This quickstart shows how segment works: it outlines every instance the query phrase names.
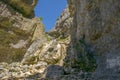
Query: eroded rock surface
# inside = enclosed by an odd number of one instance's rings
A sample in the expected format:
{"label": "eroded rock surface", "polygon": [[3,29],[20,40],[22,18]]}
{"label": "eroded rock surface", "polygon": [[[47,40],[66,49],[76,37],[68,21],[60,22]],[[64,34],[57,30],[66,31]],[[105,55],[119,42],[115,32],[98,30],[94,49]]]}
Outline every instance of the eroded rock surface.
{"label": "eroded rock surface", "polygon": [[69,36],[70,32],[70,28],[71,28],[73,22],[71,21],[73,21],[73,17],[70,16],[70,12],[68,11],[70,11],[68,7],[68,5],[63,11],[57,20],[54,27],[53,31],[58,32],[61,37],[65,37]]}
{"label": "eroded rock surface", "polygon": [[[8,5],[4,0],[1,0],[0,3],[0,62],[10,62],[8,63],[15,61],[21,61],[23,57],[26,52],[26,51],[33,40],[36,40],[37,38],[43,34],[44,34],[44,28],[42,23],[39,19],[35,18],[30,19],[22,16],[23,14],[18,11],[14,9],[12,5]],[[38,35],[38,30],[41,33],[39,34]],[[32,7],[31,9],[33,9]]]}
{"label": "eroded rock surface", "polygon": [[[66,63],[67,66],[71,66],[76,64],[79,63],[78,66],[80,66],[81,55],[86,55],[86,51],[91,53],[92,53],[96,62],[97,67],[96,68],[94,72],[94,76],[95,80],[119,80],[120,78],[120,74],[118,73],[119,69],[119,59],[118,59],[120,55],[120,42],[119,44],[120,38],[119,34],[120,26],[120,7],[119,5],[120,1],[118,0],[110,0],[112,1],[106,0],[68,0],[71,16],[75,17],[74,18],[73,21],[73,25],[71,29],[71,45],[70,43],[71,54],[68,55],[67,62],[70,62],[70,64]],[[84,49],[84,48],[85,47],[81,45],[82,44],[86,45],[86,48],[88,49]],[[73,61],[72,63],[69,61]],[[79,43],[81,44],[79,45],[78,45]],[[95,64],[90,64],[93,65]],[[85,70],[87,69],[82,69]],[[82,50],[86,50],[84,51]],[[93,69],[92,67],[91,69]],[[94,80],[93,78],[92,80]],[[86,60],[85,61],[86,63]],[[77,63],[76,62],[77,60]],[[77,69],[77,66],[76,67]]]}
{"label": "eroded rock surface", "polygon": [[[0,79],[3,80],[10,80],[8,79],[15,80],[119,80],[120,78],[120,40],[120,35],[119,37],[120,31],[120,5],[119,7],[120,1],[118,0],[68,0],[68,5],[57,20],[54,29],[46,33],[44,32],[44,28],[42,23],[39,18],[35,18],[29,19],[32,17],[33,13],[30,14],[26,13],[25,6],[21,5],[16,6],[17,10],[12,7],[19,2],[26,4],[31,6],[30,12],[31,12],[37,0],[29,0],[23,1],[23,0],[16,2],[10,2],[13,0],[1,0],[0,3],[0,63]],[[24,8],[22,12],[17,11],[22,7]],[[29,1],[28,3],[25,1]],[[8,3],[5,2],[8,1]]]}

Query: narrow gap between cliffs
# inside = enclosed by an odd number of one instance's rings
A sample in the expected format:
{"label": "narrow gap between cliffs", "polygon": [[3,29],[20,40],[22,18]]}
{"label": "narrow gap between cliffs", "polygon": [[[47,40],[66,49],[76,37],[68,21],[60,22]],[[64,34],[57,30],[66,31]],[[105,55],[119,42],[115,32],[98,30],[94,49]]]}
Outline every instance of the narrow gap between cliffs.
{"label": "narrow gap between cliffs", "polygon": [[45,27],[45,30],[46,32],[51,30],[54,26],[55,23],[57,19],[60,15],[67,5],[67,0],[49,0],[51,1],[47,0],[39,0],[34,10],[35,14],[36,17],[41,18],[43,23]]}

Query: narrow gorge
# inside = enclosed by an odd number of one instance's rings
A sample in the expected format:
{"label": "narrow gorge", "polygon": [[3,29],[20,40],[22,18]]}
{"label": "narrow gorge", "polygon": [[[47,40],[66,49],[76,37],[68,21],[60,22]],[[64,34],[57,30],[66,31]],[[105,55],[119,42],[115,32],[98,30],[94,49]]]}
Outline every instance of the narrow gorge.
{"label": "narrow gorge", "polygon": [[66,7],[58,18],[53,29],[51,31],[45,32],[44,28],[44,24],[40,18],[36,18],[34,13],[34,9],[38,1],[39,0],[0,0],[0,80],[120,80],[120,4],[120,0],[67,0],[68,3]]}

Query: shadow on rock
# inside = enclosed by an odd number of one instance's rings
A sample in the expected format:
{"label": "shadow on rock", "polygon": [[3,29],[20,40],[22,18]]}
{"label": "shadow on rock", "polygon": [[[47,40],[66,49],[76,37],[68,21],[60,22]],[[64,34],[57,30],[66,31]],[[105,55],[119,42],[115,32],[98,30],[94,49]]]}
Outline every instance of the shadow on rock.
{"label": "shadow on rock", "polygon": [[63,76],[65,72],[64,71],[63,67],[62,67],[58,65],[51,65],[47,67],[44,74],[45,79],[49,79],[50,80],[50,79],[55,80],[59,77]]}

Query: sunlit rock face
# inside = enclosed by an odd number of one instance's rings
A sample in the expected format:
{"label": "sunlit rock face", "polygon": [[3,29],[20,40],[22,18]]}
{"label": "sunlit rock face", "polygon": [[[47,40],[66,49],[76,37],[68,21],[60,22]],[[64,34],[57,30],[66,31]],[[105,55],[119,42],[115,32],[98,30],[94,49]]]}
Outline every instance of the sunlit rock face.
{"label": "sunlit rock face", "polygon": [[25,64],[38,63],[39,61],[46,62],[48,64],[61,64],[62,67],[63,63],[62,62],[58,62],[60,61],[62,57],[65,57],[65,48],[66,46],[65,45],[60,43],[55,40],[51,40],[50,42],[43,42],[39,44],[38,43],[37,41],[37,44],[41,47],[38,47],[38,50],[35,50],[35,52],[30,53],[30,49],[31,51],[33,47],[34,48],[37,46],[32,46],[31,44],[31,46],[28,50],[28,51],[25,56],[22,62]]}
{"label": "sunlit rock face", "polygon": [[73,17],[70,16],[69,8],[67,7],[66,7],[57,20],[54,27],[54,31],[55,31],[61,34],[58,34],[62,37],[66,37],[69,36],[70,32],[70,29],[72,25]]}
{"label": "sunlit rock face", "polygon": [[[0,62],[8,62],[10,63],[14,61],[16,62],[17,61],[21,61],[28,48],[31,43],[31,41],[33,41],[39,38],[37,37],[40,36],[43,34],[44,34],[44,28],[42,23],[39,19],[35,18],[30,19],[22,16],[23,14],[13,8],[13,6],[9,4],[9,1],[13,1],[11,0],[8,1],[8,3],[3,0],[1,0],[0,3]],[[39,31],[39,35],[38,33]]]}
{"label": "sunlit rock face", "polygon": [[[0,66],[1,73],[0,71],[1,76],[0,74],[0,79],[15,79],[13,78],[18,79],[24,79],[31,78],[31,75],[33,79],[44,79],[48,78],[49,80],[49,75],[53,80],[54,76],[54,73],[51,73],[51,71],[54,70],[55,73],[56,71],[56,77],[58,77],[64,74],[64,71],[62,66],[64,65],[64,59],[66,55],[66,48],[68,45],[70,40],[69,39],[69,38],[62,40],[64,39],[60,40],[56,39],[57,40],[52,40],[48,41],[42,38],[42,40],[39,39],[33,42],[28,49],[21,62],[12,62],[11,64],[5,63],[1,63]],[[48,67],[53,63],[55,68],[52,67]],[[57,73],[58,70],[61,73]],[[38,77],[37,75],[38,73]],[[51,69],[52,68],[52,70]]]}
{"label": "sunlit rock face", "polygon": [[[72,41],[71,46],[72,46],[71,53],[72,56],[70,60],[68,61],[74,60],[79,60],[77,56],[78,56],[81,54],[85,54],[85,52],[82,52],[73,47],[78,44],[78,42],[82,39],[87,46],[88,50],[93,53],[94,56],[96,60],[97,67],[94,73],[95,77],[94,75],[95,80],[116,80],[120,79],[119,68],[120,68],[119,64],[120,48],[120,11],[120,5],[119,7],[120,1],[118,0],[79,0],[68,0],[71,16],[75,17],[74,18],[73,21],[73,25],[71,29],[71,36]],[[73,61],[73,64],[71,62],[71,67],[74,63],[75,65],[75,61]],[[79,54],[76,54],[77,53]]]}
{"label": "sunlit rock face", "polygon": [[[31,77],[35,80],[43,78],[47,78],[44,76],[49,76],[46,71],[44,74],[44,70],[49,70],[49,65],[53,64],[56,66],[57,64],[58,68],[57,66],[55,70],[56,72],[60,65],[61,66],[60,69],[64,70],[63,69],[64,61],[64,59],[66,55],[66,49],[70,42],[70,37],[67,33],[66,35],[68,36],[60,38],[60,35],[58,37],[54,37],[54,35],[62,34],[61,33],[60,30],[56,29],[60,32],[56,33],[52,32],[45,33],[44,31],[44,27],[40,19],[36,18],[31,18],[34,17],[32,12],[34,7],[36,3],[36,0],[25,0],[27,1],[21,0],[15,0],[17,1],[11,0],[1,0],[0,3],[0,80],[7,80],[11,79],[12,80],[23,79],[27,79],[32,78]],[[57,71],[60,71],[60,75],[61,74],[61,70],[59,70]],[[21,11],[21,8],[23,8],[23,11]],[[65,71],[62,71],[63,74],[64,72]],[[60,29],[64,27],[59,28]],[[48,71],[51,72],[51,71],[52,70]],[[28,7],[29,5],[29,9]],[[27,7],[27,11],[26,9]],[[28,14],[27,12],[28,10]]]}

